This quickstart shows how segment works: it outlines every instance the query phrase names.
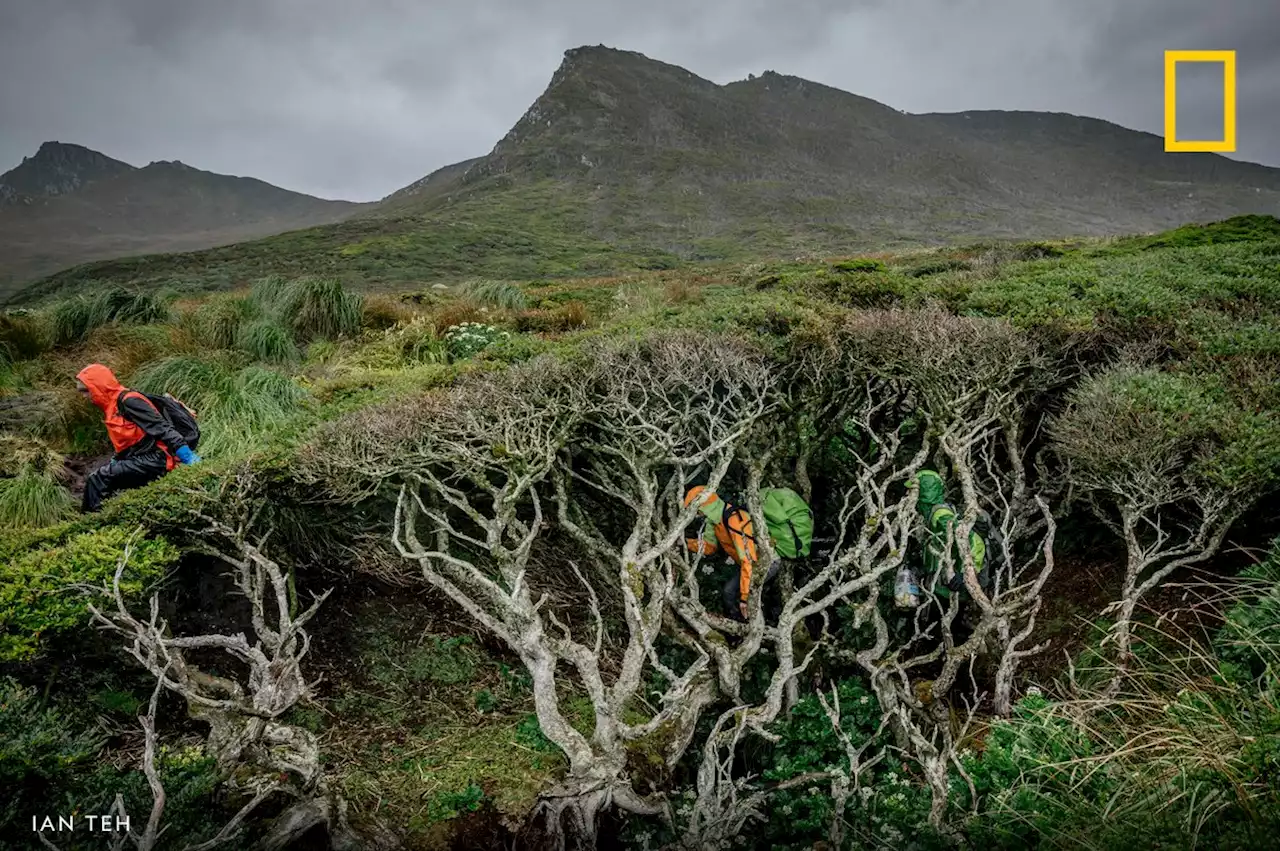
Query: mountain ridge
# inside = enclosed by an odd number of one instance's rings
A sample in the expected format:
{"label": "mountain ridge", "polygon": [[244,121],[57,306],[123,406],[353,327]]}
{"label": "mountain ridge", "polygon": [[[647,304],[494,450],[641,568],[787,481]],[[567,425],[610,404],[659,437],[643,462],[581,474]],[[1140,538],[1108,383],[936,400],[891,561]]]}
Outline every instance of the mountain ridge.
{"label": "mountain ridge", "polygon": [[0,177],[0,194],[8,201],[0,207],[0,297],[25,281],[85,262],[156,252],[198,250],[250,240],[301,228],[340,221],[371,205],[322,199],[278,187],[256,178],[225,175],[200,169],[179,160],[157,160],[139,168],[84,146],[59,142],[45,142],[35,155]]}
{"label": "mountain ridge", "polygon": [[0,206],[38,203],[43,200],[76,191],[99,180],[135,171],[136,167],[81,145],[54,141],[43,142],[33,156],[25,157],[19,165],[0,175]]}
{"label": "mountain ridge", "polygon": [[993,239],[1049,239],[1150,232],[1247,213],[1280,214],[1280,168],[1244,163],[1214,154],[1165,154],[1160,137],[1098,119],[1059,113],[990,110],[912,114],[840,89],[772,71],[721,85],[643,54],[596,45],[569,49],[542,93],[486,155],[446,166],[335,223],[194,255],[145,257],[73,270],[43,281],[35,291],[46,292],[95,276],[146,284],[169,273],[236,282],[274,271],[324,273],[371,286],[402,287],[466,276],[525,277],[599,274],[693,262],[821,255]]}

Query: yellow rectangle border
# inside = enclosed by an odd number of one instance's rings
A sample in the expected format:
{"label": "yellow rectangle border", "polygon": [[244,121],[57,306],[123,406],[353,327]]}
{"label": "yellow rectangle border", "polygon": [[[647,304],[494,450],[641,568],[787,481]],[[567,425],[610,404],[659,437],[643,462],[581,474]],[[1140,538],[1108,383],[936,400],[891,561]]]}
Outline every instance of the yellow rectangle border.
{"label": "yellow rectangle border", "polygon": [[[1165,54],[1164,77],[1165,105],[1165,152],[1234,152],[1236,148],[1236,51],[1188,50],[1184,51],[1168,50]],[[1203,62],[1222,63],[1224,67],[1224,139],[1205,141],[1176,139],[1176,66],[1178,62]]]}

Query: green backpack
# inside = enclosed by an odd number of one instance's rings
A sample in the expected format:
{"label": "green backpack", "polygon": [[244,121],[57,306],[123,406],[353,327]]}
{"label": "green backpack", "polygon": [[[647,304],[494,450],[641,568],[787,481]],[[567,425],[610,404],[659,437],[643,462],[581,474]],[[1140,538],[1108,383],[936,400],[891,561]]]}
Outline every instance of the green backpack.
{"label": "green backpack", "polygon": [[814,524],[812,511],[800,495],[790,488],[773,488],[762,491],[762,505],[768,530],[779,556],[787,559],[808,558],[813,538]]}

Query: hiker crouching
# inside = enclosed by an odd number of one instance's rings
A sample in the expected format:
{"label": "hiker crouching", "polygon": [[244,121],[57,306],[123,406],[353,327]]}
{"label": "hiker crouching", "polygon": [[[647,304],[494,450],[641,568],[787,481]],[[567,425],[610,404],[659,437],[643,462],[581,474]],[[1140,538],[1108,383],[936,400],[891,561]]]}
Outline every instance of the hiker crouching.
{"label": "hiker crouching", "polygon": [[200,460],[193,448],[200,436],[192,412],[171,397],[154,397],[123,387],[108,367],[92,363],[77,374],[77,390],[88,397],[104,414],[104,422],[115,453],[113,459],[87,477],[82,506],[84,512],[97,512],[106,497],[122,490],[140,487],[163,476],[179,463],[192,464]]}
{"label": "hiker crouching", "polygon": [[[752,518],[746,509],[733,504],[702,486],[695,486],[687,492],[684,501],[685,507],[697,502],[700,517],[695,517],[694,527],[686,531],[686,545],[691,552],[707,555],[723,552],[739,567],[738,573],[727,580],[722,590],[723,606],[728,617],[745,621],[753,571],[759,560]],[[779,557],[773,559],[765,578],[764,610],[767,623],[776,624],[781,613],[782,601],[773,581],[784,558],[797,562],[808,557],[813,536],[813,518],[809,507],[799,495],[787,488],[770,488],[761,492],[765,523],[772,544]]]}

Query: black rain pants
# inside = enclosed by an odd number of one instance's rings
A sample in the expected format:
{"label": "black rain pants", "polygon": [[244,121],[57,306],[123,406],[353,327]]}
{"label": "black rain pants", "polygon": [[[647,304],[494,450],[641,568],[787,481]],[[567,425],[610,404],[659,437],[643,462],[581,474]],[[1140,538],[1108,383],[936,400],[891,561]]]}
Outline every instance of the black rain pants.
{"label": "black rain pants", "polygon": [[88,476],[83,496],[82,511],[95,512],[99,510],[104,499],[117,492],[143,486],[167,474],[167,457],[161,449],[157,448],[151,451],[135,454],[120,460],[112,460]]}

